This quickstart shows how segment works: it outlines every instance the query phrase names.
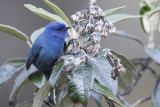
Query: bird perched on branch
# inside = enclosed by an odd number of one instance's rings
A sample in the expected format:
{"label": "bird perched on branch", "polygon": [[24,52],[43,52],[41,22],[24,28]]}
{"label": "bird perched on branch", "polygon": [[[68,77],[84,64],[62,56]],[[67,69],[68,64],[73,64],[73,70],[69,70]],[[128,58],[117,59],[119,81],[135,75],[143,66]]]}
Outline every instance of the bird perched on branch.
{"label": "bird perched on branch", "polygon": [[55,62],[62,56],[63,52],[64,45],[65,39],[67,35],[68,32],[66,31],[71,27],[66,27],[66,25],[62,23],[58,22],[52,22],[48,24],[42,34],[40,34],[38,38],[37,38],[33,44],[31,49],[27,58],[27,61],[26,66],[27,70],[31,68],[30,67],[32,64],[35,65],[38,70],[38,71],[43,72],[47,80],[49,80],[50,75],[52,71],[52,68]]}

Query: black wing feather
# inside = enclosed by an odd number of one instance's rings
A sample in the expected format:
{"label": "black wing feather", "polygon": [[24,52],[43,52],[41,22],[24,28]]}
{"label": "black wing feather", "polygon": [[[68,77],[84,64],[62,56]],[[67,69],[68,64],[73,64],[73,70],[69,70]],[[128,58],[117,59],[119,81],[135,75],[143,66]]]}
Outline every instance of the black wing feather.
{"label": "black wing feather", "polygon": [[29,70],[31,65],[34,63],[32,62],[35,62],[40,54],[41,50],[42,50],[42,46],[38,46],[40,47],[36,47],[34,48],[33,46],[27,58],[27,62],[26,65],[27,70]]}

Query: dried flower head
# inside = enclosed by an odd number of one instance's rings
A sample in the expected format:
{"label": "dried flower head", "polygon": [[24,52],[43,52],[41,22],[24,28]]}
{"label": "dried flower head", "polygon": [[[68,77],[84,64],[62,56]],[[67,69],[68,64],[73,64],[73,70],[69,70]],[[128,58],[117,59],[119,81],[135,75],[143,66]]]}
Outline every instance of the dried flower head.
{"label": "dried flower head", "polygon": [[104,13],[102,9],[96,4],[96,0],[90,0],[89,6],[85,9],[81,11],[77,12],[73,15],[70,17],[75,21],[76,25],[75,30],[78,32],[81,37],[87,34],[90,35],[90,39],[84,42],[84,47],[81,47],[88,53],[93,53],[94,55],[98,54],[100,47],[100,41],[102,36],[105,37],[106,37],[110,34],[114,32],[115,32],[115,28],[112,23],[111,24],[107,18],[106,18]]}
{"label": "dried flower head", "polygon": [[108,55],[104,57],[108,57],[112,63],[114,67],[113,68],[111,75],[111,77],[115,80],[117,76],[119,76],[125,73],[126,72],[126,68],[120,63],[122,61],[114,55],[110,52],[106,54]]}
{"label": "dried flower head", "polygon": [[65,60],[64,63],[66,70],[66,71],[70,71],[73,67],[78,66],[82,63],[87,61],[88,59],[88,57],[86,53],[82,50],[81,50],[78,55],[79,56],[74,57],[70,57],[70,59],[69,60]]}

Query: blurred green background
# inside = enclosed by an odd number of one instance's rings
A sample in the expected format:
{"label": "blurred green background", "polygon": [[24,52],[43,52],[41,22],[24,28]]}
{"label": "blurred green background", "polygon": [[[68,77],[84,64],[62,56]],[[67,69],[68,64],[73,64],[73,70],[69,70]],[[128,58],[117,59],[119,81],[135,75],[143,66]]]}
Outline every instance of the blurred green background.
{"label": "blurred green background", "polygon": [[[0,23],[3,24],[9,25],[15,27],[30,36],[33,31],[39,28],[44,26],[50,22],[34,14],[27,9],[25,8],[23,4],[27,3],[32,4],[38,7],[41,7],[52,12],[54,12],[45,4],[44,4],[42,0],[0,0]],[[4,33],[0,32],[0,64],[3,64],[4,61],[10,58],[22,57],[26,57],[27,56],[29,51],[29,47],[26,44],[26,43],[16,38]],[[143,57],[145,57],[144,48],[134,41],[125,38],[115,37],[108,37],[104,39],[101,41],[103,47],[109,48],[117,52],[122,54],[128,58]],[[146,71],[140,81],[129,96],[125,97],[130,104],[134,103],[137,99],[150,95],[155,84],[156,79],[153,77],[149,71]],[[139,14],[140,7],[139,6],[140,0],[97,0],[98,3],[100,7],[104,10],[116,7],[123,6],[127,6],[127,7],[118,13]],[[143,31],[140,24],[140,20],[138,19],[130,19],[130,20],[119,22],[115,24],[115,28],[123,30],[135,35],[139,38],[146,44],[147,44],[147,37],[148,37]],[[88,5],[88,0],[49,0],[59,6],[66,14],[69,17],[77,11],[80,10],[85,9]],[[7,84],[0,88],[0,107],[9,107],[8,103],[9,95],[13,85],[15,77],[10,80]],[[23,101],[33,97],[33,94],[35,90],[35,86],[31,84],[24,90],[18,102],[22,102]],[[151,107],[151,102],[149,101],[142,104],[138,106],[140,107]],[[90,99],[88,107],[96,107],[96,104]],[[156,42],[160,41],[158,33],[155,35],[156,41]],[[152,66],[155,66],[155,70],[159,72],[154,63]],[[103,104],[104,107],[108,107],[107,103]]]}

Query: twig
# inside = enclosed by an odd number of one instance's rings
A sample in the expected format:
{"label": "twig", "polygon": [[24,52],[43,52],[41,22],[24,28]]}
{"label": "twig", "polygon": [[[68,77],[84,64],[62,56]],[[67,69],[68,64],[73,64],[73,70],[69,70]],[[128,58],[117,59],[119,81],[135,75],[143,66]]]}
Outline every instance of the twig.
{"label": "twig", "polygon": [[135,103],[131,105],[119,94],[117,94],[117,96],[121,102],[126,106],[124,107],[135,107],[141,103],[142,103],[151,99],[151,96],[149,96],[142,98],[138,99]]}
{"label": "twig", "polygon": [[118,92],[117,94],[117,98],[119,98],[119,99],[125,106],[126,107],[130,107],[130,105]]}
{"label": "twig", "polygon": [[139,73],[137,74],[135,78],[132,82],[128,87],[128,92],[122,91],[124,92],[120,92],[120,95],[126,95],[131,92],[136,85],[137,83],[140,79],[147,68],[148,62],[150,58],[148,56],[143,63],[142,66],[142,67]]}
{"label": "twig", "polygon": [[[132,64],[134,65],[141,64],[139,65],[144,66],[153,73],[157,75],[157,72],[153,69],[147,65],[147,66],[142,63],[142,61],[133,61]],[[145,60],[145,58],[140,58],[141,60]]]}
{"label": "twig", "polygon": [[[125,104],[126,107],[135,107],[141,103],[142,103],[151,99],[151,95],[143,98],[138,99],[134,104],[131,105],[121,96],[127,94],[124,92],[122,93],[118,93],[117,96],[122,102],[124,104]],[[156,82],[156,86],[154,87],[157,87],[160,81],[160,75]],[[146,68],[145,69],[147,68],[148,69],[146,66],[142,66]],[[156,73],[155,72],[153,69],[154,72],[152,73]],[[134,87],[133,84],[132,86]],[[131,89],[130,91],[132,91]],[[147,60],[146,59],[146,61],[147,61]],[[138,82],[138,81],[137,80],[137,82]],[[135,85],[136,85],[136,84],[135,83]]]}
{"label": "twig", "polygon": [[151,71],[153,73],[157,74],[155,70],[148,66],[147,65],[147,69]]}
{"label": "twig", "polygon": [[130,106],[131,107],[135,107],[141,103],[142,103],[151,99],[151,96],[149,96],[142,98],[138,99],[135,103]]}

